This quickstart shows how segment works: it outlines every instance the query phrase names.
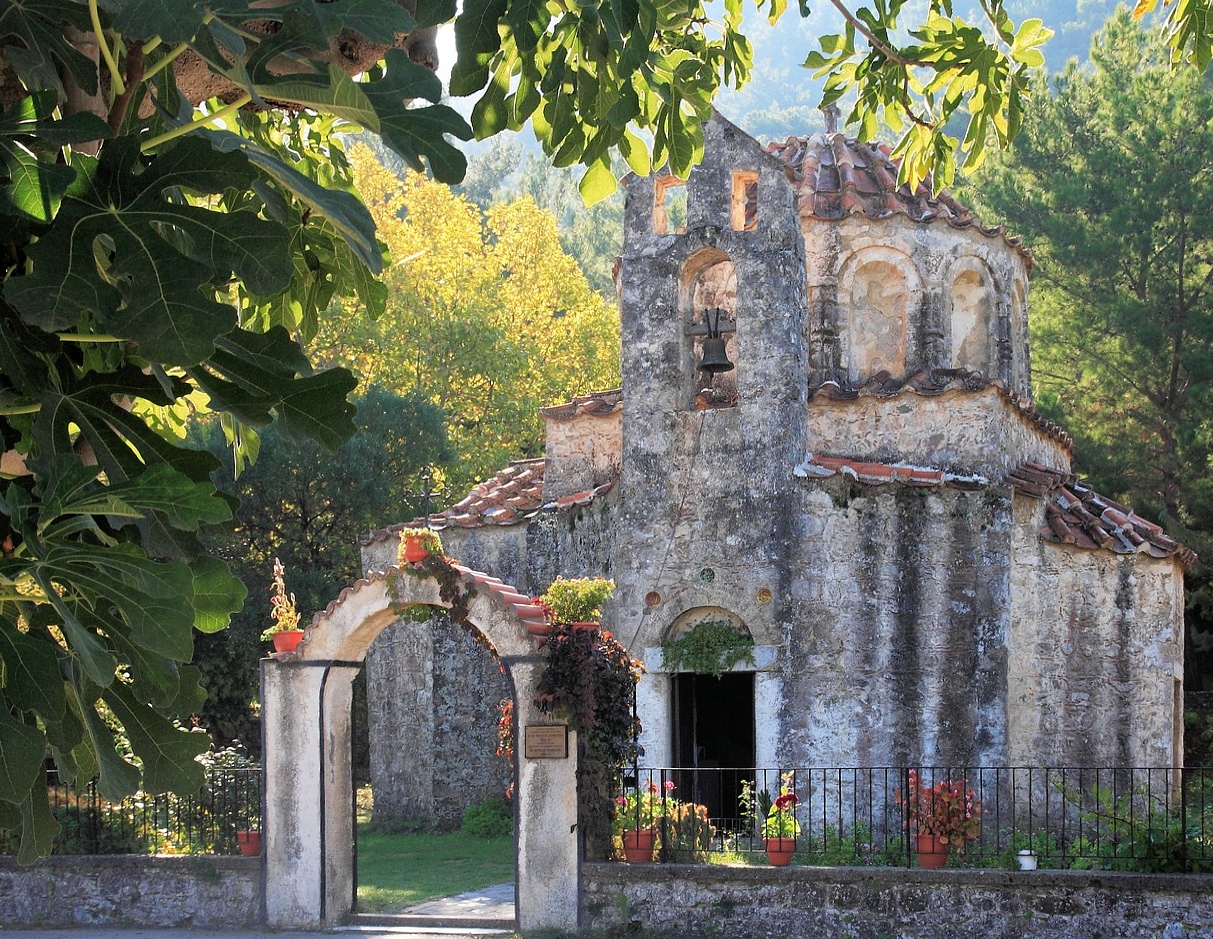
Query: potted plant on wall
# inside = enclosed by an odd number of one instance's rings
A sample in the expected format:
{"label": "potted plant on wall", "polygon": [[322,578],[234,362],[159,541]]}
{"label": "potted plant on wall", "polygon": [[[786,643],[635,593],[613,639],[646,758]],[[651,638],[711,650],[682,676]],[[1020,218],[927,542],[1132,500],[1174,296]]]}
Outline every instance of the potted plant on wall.
{"label": "potted plant on wall", "polygon": [[796,839],[800,832],[800,825],[796,817],[796,806],[800,803],[795,791],[794,773],[788,772],[781,776],[780,794],[774,800],[762,825],[762,836],[769,862],[773,866],[787,866],[791,862],[796,846]]}
{"label": "potted plant on wall", "polygon": [[612,825],[614,833],[620,838],[625,859],[632,863],[643,863],[652,860],[660,820],[679,803],[672,796],[674,782],[667,780],[661,790],[650,779],[644,785],[628,790],[617,796]]}
{"label": "potted plant on wall", "polygon": [[428,528],[405,528],[400,533],[400,539],[398,551],[398,567],[407,564],[417,564],[432,555],[442,556],[443,548],[439,534]]}
{"label": "potted plant on wall", "polygon": [[904,809],[906,827],[913,826],[919,865],[925,868],[943,868],[952,849],[962,854],[965,843],[980,836],[981,803],[966,779],[956,782],[946,780],[931,786],[924,786],[916,769],[908,772],[906,793],[897,792],[898,804]]}
{"label": "potted plant on wall", "polygon": [[604,604],[614,592],[615,585],[613,580],[599,577],[585,578],[568,578],[558,577],[539,599],[549,618],[554,622],[566,624],[575,629],[598,625]]}
{"label": "potted plant on wall", "polygon": [[273,641],[276,653],[295,652],[304,635],[299,626],[299,616],[295,603],[295,595],[287,593],[284,580],[284,568],[279,559],[275,557],[274,561],[271,600],[271,611],[272,625],[263,632],[261,637],[263,641]]}

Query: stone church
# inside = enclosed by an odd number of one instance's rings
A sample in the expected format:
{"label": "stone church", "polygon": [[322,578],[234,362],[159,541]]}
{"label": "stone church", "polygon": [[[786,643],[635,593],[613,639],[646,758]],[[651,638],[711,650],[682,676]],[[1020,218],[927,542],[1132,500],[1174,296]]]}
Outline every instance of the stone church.
{"label": "stone church", "polygon": [[[544,409],[546,457],[509,465],[432,521],[449,555],[535,594],[558,576],[612,576],[618,587],[603,619],[649,670],[637,690],[646,766],[826,767],[930,765],[1168,767],[1182,765],[1183,572],[1193,555],[1152,523],[1084,486],[1071,472],[1071,440],[1031,404],[1027,295],[1031,255],[1001,228],[988,228],[948,195],[899,185],[886,149],[830,131],[763,146],[717,114],[705,126],[705,158],[686,181],[661,174],[627,180],[624,250],[619,265],[622,387]],[[373,779],[378,820],[457,823],[462,807],[504,787],[504,766],[493,756],[497,701],[508,693],[494,663],[459,632],[438,620],[392,626],[368,654]],[[708,620],[725,620],[753,638],[753,659],[719,678],[662,672],[661,644]],[[393,564],[400,526],[367,535],[363,549],[367,571]]]}

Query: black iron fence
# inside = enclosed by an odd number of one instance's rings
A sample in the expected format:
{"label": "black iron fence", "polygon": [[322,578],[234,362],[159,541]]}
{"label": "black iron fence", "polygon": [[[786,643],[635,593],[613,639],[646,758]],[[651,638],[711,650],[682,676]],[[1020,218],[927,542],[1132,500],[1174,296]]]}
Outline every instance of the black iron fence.
{"label": "black iron fence", "polygon": [[[47,790],[52,812],[61,828],[52,848],[54,854],[238,854],[237,831],[260,830],[261,813],[261,773],[259,767],[208,767],[205,785],[192,796],[138,794],[114,803],[101,797],[96,779],[77,790],[62,783],[54,769],[47,770]],[[0,852],[16,853],[17,843],[15,837],[6,844],[0,837]]]}
{"label": "black iron fence", "polygon": [[754,769],[750,768],[640,768],[623,780],[616,804],[615,830],[653,828],[657,834],[656,859],[670,861],[707,860],[757,862],[765,856],[765,840],[778,834],[795,839],[795,863],[886,866],[916,864],[919,834],[940,834],[947,839],[948,866],[1059,868],[1151,872],[1213,872],[1213,769],[1136,768],[918,767]]}

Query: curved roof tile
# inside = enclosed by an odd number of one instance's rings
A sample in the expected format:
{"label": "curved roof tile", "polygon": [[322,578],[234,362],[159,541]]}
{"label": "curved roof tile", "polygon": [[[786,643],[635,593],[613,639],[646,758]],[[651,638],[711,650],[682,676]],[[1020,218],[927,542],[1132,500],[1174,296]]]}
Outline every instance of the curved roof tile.
{"label": "curved roof tile", "polygon": [[614,389],[609,391],[595,392],[573,398],[572,401],[539,409],[540,416],[546,419],[570,420],[582,416],[605,416],[621,409],[622,405],[622,389]]}
{"label": "curved roof tile", "polygon": [[1187,568],[1197,560],[1195,552],[1167,535],[1160,526],[1137,515],[1129,508],[1105,497],[1078,481],[1076,477],[1035,463],[1026,463],[1009,474],[1006,481],[1022,493],[1046,499],[1046,525],[1040,529],[1043,540],[1091,549],[1103,548],[1121,554],[1146,553],[1155,558],[1175,557]]}
{"label": "curved roof tile", "polygon": [[503,527],[524,523],[540,511],[552,511],[586,505],[613,489],[614,481],[549,501],[544,498],[544,477],[546,462],[542,458],[515,462],[472,489],[465,498],[451,508],[406,522],[394,524],[361,536],[359,542],[364,546],[396,537],[402,529],[409,527],[429,527],[435,530],[460,528]]}
{"label": "curved roof tile", "polygon": [[900,214],[916,222],[942,221],[957,229],[973,228],[986,237],[1001,238],[1021,255],[1030,269],[1033,258],[1018,236],[1009,235],[1004,226],[985,226],[966,208],[945,191],[933,193],[930,176],[911,191],[908,185],[897,183],[900,159],[891,158],[891,148],[884,144],[864,143],[840,133],[817,133],[810,136],[794,136],[767,144],[766,150],[783,164],[790,178],[800,184],[799,203],[802,216],[826,220],[838,220],[851,215],[863,215],[874,220]]}

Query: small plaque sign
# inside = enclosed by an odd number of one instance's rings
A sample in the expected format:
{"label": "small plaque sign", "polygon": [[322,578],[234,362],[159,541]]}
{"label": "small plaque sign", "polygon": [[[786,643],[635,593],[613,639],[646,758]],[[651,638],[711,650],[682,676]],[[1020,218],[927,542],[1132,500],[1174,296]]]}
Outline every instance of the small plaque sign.
{"label": "small plaque sign", "polygon": [[527,725],[524,729],[524,754],[526,759],[568,759],[568,728],[564,725]]}

